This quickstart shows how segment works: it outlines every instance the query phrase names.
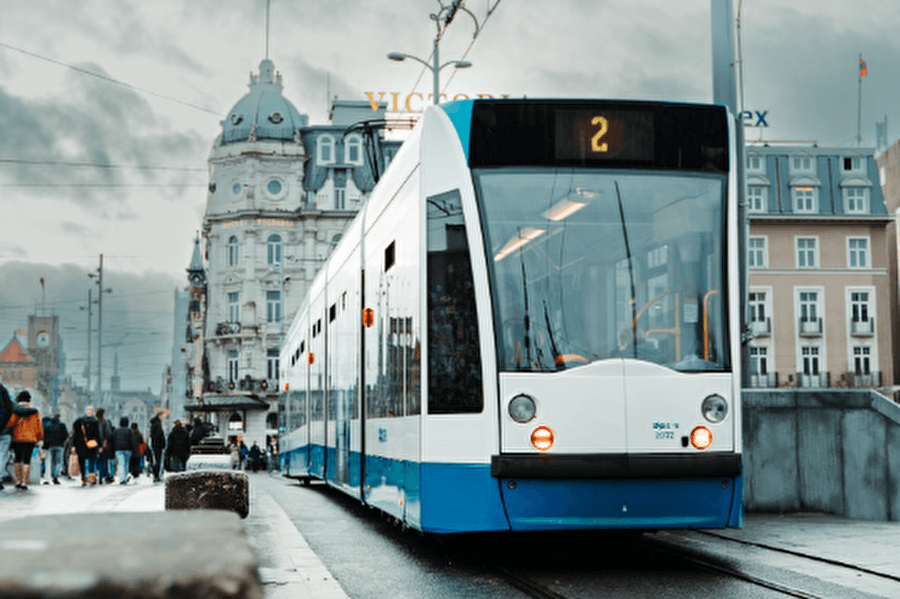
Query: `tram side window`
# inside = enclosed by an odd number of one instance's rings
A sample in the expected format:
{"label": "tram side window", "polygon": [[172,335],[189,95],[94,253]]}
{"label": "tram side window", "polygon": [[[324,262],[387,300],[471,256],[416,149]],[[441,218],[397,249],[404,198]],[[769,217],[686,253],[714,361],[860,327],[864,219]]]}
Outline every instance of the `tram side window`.
{"label": "tram side window", "polygon": [[449,192],[427,198],[427,226],[428,260],[427,265],[429,376],[428,412],[432,414],[477,413],[483,411],[483,383],[473,277],[459,190]]}

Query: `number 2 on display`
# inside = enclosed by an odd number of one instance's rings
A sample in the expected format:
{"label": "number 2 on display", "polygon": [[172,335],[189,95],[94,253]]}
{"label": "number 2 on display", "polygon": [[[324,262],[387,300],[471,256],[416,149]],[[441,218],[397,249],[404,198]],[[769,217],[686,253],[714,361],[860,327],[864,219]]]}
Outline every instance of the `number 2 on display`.
{"label": "number 2 on display", "polygon": [[608,132],[608,120],[602,116],[596,116],[591,121],[592,125],[599,125],[599,129],[593,136],[591,140],[591,147],[593,152],[598,152],[602,153],[608,151],[608,143],[599,141]]}

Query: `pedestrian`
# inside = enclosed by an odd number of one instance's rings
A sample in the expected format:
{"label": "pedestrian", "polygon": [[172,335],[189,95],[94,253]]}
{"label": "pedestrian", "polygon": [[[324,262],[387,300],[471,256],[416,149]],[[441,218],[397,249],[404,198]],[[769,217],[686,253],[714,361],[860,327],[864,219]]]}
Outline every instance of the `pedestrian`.
{"label": "pedestrian", "polygon": [[8,391],[4,385],[0,384],[0,490],[3,489],[3,479],[8,475],[9,449],[12,438],[12,432],[11,428],[7,428],[7,424],[13,417],[14,406]]}
{"label": "pedestrian", "polygon": [[59,477],[64,465],[64,447],[68,438],[69,433],[65,423],[61,422],[59,413],[53,415],[53,418],[46,424],[44,432],[44,441],[43,448],[47,450],[50,456],[50,473],[53,484],[60,485]]}
{"label": "pedestrian", "polygon": [[121,416],[119,423],[119,427],[114,430],[112,438],[111,444],[115,453],[116,465],[116,472],[120,484],[124,485],[128,483],[131,456],[139,452],[139,447],[135,433],[129,425],[129,420],[127,416]]}
{"label": "pedestrian", "polygon": [[129,471],[133,479],[137,479],[139,476],[143,466],[143,457],[146,445],[143,436],[140,432],[136,422],[132,422],[130,426],[137,440],[138,450],[131,454]]}
{"label": "pedestrian", "polygon": [[233,470],[237,470],[239,468],[241,459],[240,454],[240,447],[236,439],[232,439],[228,447],[228,451],[230,455],[232,468]]}
{"label": "pedestrian", "polygon": [[168,410],[164,410],[154,407],[154,413],[150,423],[150,444],[152,453],[153,469],[153,478],[154,482],[160,482],[160,476],[162,465],[162,455],[166,445],[166,438],[162,423],[163,418],[167,415]]}
{"label": "pedestrian", "polygon": [[85,415],[73,422],[74,440],[74,447],[79,457],[82,486],[86,486],[89,481],[91,485],[97,484],[97,460],[100,442],[99,421],[94,415],[94,410],[92,406],[86,406]]}
{"label": "pedestrian", "polygon": [[257,472],[259,468],[261,463],[261,459],[263,455],[261,450],[255,439],[252,445],[249,450],[249,459],[248,466],[251,471]]}
{"label": "pedestrian", "polygon": [[112,443],[113,426],[105,417],[105,408],[99,408],[96,413],[97,419],[99,424],[100,438],[99,440],[100,444],[97,457],[99,483],[112,483],[114,474],[112,461],[114,458],[114,450]]}
{"label": "pedestrian", "polygon": [[176,420],[173,428],[168,437],[167,444],[167,452],[172,464],[172,470],[176,472],[181,472],[185,470],[187,460],[190,454],[191,447],[190,440],[190,434],[183,425],[181,420]]}
{"label": "pedestrian", "polygon": [[[31,468],[31,460],[36,443],[43,441],[43,428],[39,412],[35,409],[30,415],[24,416],[14,413],[12,440],[10,446],[14,453],[14,469],[16,488],[26,490]],[[31,408],[31,394],[25,389],[17,395],[16,400],[21,407]]]}
{"label": "pedestrian", "polygon": [[243,470],[245,469],[245,463],[249,450],[242,439],[240,442],[240,469]]}

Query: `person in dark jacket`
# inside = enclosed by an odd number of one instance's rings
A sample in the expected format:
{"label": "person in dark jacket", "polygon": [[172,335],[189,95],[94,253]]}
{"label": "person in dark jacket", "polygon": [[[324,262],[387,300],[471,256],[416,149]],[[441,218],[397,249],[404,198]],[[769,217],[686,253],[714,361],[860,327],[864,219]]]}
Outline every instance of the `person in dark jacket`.
{"label": "person in dark jacket", "polygon": [[88,480],[93,486],[97,481],[97,459],[100,441],[100,428],[98,419],[94,415],[93,406],[87,406],[85,415],[76,420],[73,424],[74,438],[74,445],[79,458],[82,481],[82,486],[87,486]]}
{"label": "person in dark jacket", "polygon": [[187,460],[190,454],[191,445],[189,433],[180,420],[176,420],[173,428],[168,437],[167,444],[167,453],[171,460],[173,471],[178,472],[184,471]]}
{"label": "person in dark jacket", "polygon": [[69,434],[66,425],[60,419],[60,414],[56,413],[44,429],[44,439],[43,448],[49,451],[50,457],[50,470],[53,484],[60,484],[58,478],[64,466],[64,448]]}
{"label": "person in dark jacket", "polygon": [[130,460],[130,466],[129,470],[133,479],[138,479],[143,468],[143,458],[146,445],[142,433],[139,431],[137,422],[132,422],[130,426],[137,440],[138,450],[136,453],[132,453]]}
{"label": "person in dark jacket", "polygon": [[111,422],[105,418],[105,408],[99,408],[96,413],[97,419],[99,423],[100,437],[100,446],[97,456],[97,465],[100,482],[112,483],[114,480],[114,469],[113,461],[115,457],[111,439],[114,428]]}
{"label": "person in dark jacket", "polygon": [[155,412],[150,423],[150,445],[152,450],[153,470],[153,477],[154,482],[160,482],[160,476],[162,464],[162,455],[166,445],[166,436],[161,422],[168,412],[168,410],[162,410],[154,408]]}
{"label": "person in dark jacket", "polygon": [[136,435],[129,425],[129,421],[128,417],[124,416],[120,418],[119,427],[115,429],[112,435],[112,445],[116,461],[116,473],[121,485],[127,484],[129,476],[130,459],[132,455],[139,453],[139,447]]}

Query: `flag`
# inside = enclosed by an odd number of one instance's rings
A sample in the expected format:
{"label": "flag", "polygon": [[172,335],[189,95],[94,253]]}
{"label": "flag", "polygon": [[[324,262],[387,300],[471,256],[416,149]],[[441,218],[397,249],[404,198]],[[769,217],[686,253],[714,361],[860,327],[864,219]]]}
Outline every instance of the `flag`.
{"label": "flag", "polygon": [[867,66],[865,61],[861,59],[859,61],[859,76],[862,77],[867,75]]}

